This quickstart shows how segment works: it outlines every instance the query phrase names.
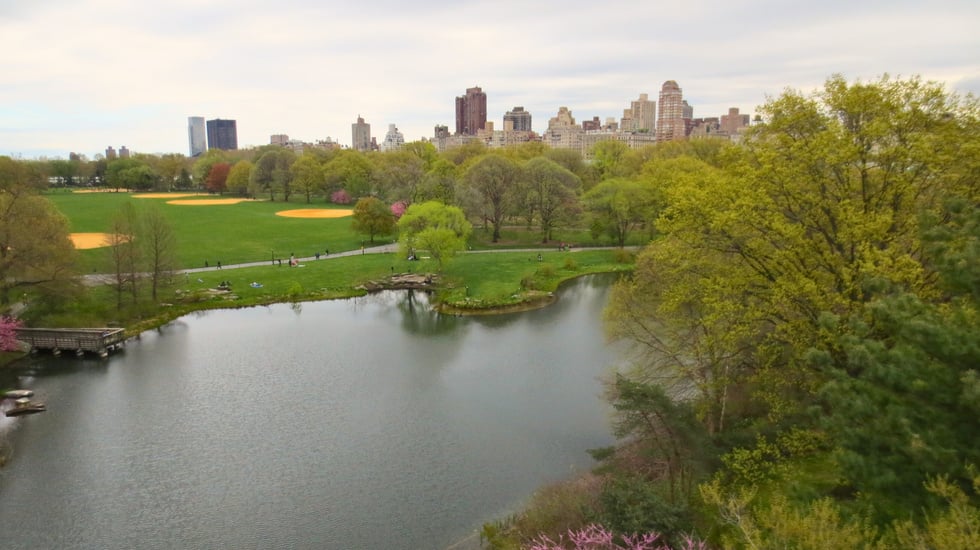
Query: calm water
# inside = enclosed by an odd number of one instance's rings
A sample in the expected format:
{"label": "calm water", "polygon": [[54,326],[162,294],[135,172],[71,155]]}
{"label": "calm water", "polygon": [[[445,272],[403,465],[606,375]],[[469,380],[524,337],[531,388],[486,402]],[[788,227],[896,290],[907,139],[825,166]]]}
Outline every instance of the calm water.
{"label": "calm water", "polygon": [[534,312],[481,318],[441,316],[429,311],[424,295],[392,292],[360,299],[211,312],[188,316],[158,331],[148,332],[108,359],[39,356],[15,370],[0,372],[0,387],[32,387],[49,411],[20,419],[0,417],[0,428],[10,460],[0,473],[0,545],[4,548],[328,548],[333,549],[444,548],[474,533],[482,522],[498,518],[517,507],[539,486],[591,467],[586,450],[613,442],[599,378],[620,360],[616,349],[604,345],[600,324],[609,278],[585,278],[568,285],[555,305]]}

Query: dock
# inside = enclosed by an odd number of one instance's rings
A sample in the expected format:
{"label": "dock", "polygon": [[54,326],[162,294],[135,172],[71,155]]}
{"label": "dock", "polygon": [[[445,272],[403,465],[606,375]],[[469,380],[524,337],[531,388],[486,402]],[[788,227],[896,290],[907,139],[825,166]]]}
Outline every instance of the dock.
{"label": "dock", "polygon": [[16,339],[29,344],[32,353],[43,350],[50,351],[57,356],[63,351],[74,352],[78,357],[87,353],[95,353],[104,358],[108,356],[109,352],[120,349],[124,345],[125,337],[124,328],[16,328]]}

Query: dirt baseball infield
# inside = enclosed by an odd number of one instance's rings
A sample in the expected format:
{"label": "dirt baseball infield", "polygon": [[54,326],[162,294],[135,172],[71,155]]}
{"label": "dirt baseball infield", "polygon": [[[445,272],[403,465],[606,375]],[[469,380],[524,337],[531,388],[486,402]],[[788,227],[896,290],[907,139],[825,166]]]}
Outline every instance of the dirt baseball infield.
{"label": "dirt baseball infield", "polygon": [[140,194],[134,194],[132,198],[146,198],[150,199],[163,198],[178,198],[196,196],[206,196],[199,193],[142,193]]}
{"label": "dirt baseball infield", "polygon": [[353,214],[352,210],[344,209],[295,209],[276,212],[277,216],[300,218],[334,218],[347,217]]}
{"label": "dirt baseball infield", "polygon": [[73,243],[75,248],[80,250],[98,248],[107,246],[107,240],[109,239],[110,235],[106,233],[71,233],[69,236]]}
{"label": "dirt baseball infield", "polygon": [[226,199],[183,199],[167,201],[167,204],[176,205],[190,205],[194,206],[211,205],[225,205],[236,204],[242,202],[248,201],[251,199],[237,198],[230,198]]}

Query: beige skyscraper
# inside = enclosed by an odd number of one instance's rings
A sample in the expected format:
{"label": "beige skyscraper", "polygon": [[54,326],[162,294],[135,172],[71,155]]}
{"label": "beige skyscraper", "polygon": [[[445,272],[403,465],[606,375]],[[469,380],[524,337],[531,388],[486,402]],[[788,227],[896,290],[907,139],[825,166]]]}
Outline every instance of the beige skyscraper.
{"label": "beige skyscraper", "polygon": [[656,134],[658,142],[684,139],[686,133],[684,117],[684,102],[682,96],[682,91],[676,81],[668,80],[662,86],[659,97],[659,107],[656,125]]}
{"label": "beige skyscraper", "polygon": [[365,123],[364,119],[358,115],[357,122],[352,124],[352,148],[358,151],[370,151],[372,148],[370,124]]}
{"label": "beige skyscraper", "polygon": [[620,127],[622,131],[631,132],[654,132],[656,129],[655,125],[656,115],[656,101],[652,101],[648,99],[648,94],[642,92],[637,100],[632,101],[629,109],[624,109],[624,115]]}

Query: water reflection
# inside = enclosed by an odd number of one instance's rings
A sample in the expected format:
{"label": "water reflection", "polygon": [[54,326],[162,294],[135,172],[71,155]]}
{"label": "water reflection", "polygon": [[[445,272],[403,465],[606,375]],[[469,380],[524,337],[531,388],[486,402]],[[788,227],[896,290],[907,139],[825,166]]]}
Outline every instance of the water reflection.
{"label": "water reflection", "polygon": [[50,411],[20,421],[9,437],[14,452],[0,482],[0,525],[5,547],[109,548],[234,547],[355,548],[443,548],[515,506],[537,487],[591,465],[585,450],[611,443],[599,378],[620,357],[603,342],[599,319],[607,287],[585,279],[568,285],[555,305],[540,310],[497,317],[454,317],[433,312],[425,293],[390,292],[351,300],[305,303],[300,310],[282,305],[196,314],[145,335],[108,360],[38,357],[0,376],[46,395]]}

